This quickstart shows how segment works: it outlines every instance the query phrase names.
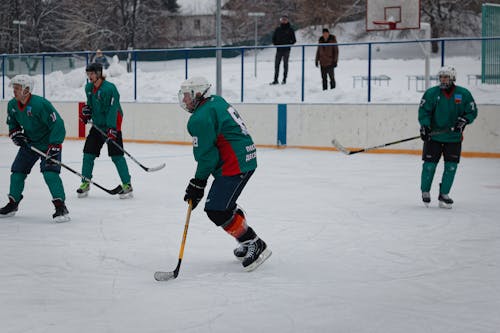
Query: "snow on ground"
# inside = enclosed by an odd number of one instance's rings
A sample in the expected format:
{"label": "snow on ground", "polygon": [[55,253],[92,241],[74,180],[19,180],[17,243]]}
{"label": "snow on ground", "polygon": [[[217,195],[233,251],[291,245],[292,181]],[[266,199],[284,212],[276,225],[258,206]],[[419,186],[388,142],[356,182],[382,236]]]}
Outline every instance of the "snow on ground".
{"label": "snow on ground", "polygon": [[[241,56],[222,59],[222,95],[232,103],[243,101],[249,103],[302,103],[302,82],[304,82],[304,103],[364,103],[368,101],[368,83],[354,82],[354,76],[368,76],[368,46],[348,44],[339,46],[339,62],[335,72],[337,86],[335,90],[322,91],[320,70],[314,66],[317,36],[312,36],[301,30],[297,33],[299,46],[293,47],[290,57],[288,81],[286,85],[268,86],[273,79],[275,48],[267,46],[257,53],[257,64],[255,68],[255,52],[251,50],[245,51],[243,65]],[[371,95],[371,102],[386,103],[419,103],[423,93],[423,81],[419,82],[418,91],[414,80],[409,82],[408,75],[425,75],[425,59],[422,46],[417,43],[403,44],[373,44],[372,49],[372,76],[387,75],[392,80],[372,84]],[[184,59],[180,60],[149,62],[137,62],[137,73],[126,73],[126,63],[118,61],[118,57],[114,57],[110,68],[106,71],[109,80],[117,85],[122,101],[132,102],[136,93],[138,102],[146,102],[177,103],[177,94],[181,82],[185,80],[186,70]],[[467,76],[481,74],[481,41],[446,41],[445,54],[445,64],[455,66],[457,71],[457,84],[469,88],[478,104],[500,104],[499,85],[483,84]],[[45,95],[50,101],[85,101],[84,86],[86,79],[84,65],[80,60],[80,66],[67,73],[56,71],[46,75],[45,82],[46,86]],[[374,33],[359,39],[362,21],[338,25],[335,32],[340,43],[393,41],[397,40],[406,41],[425,37],[409,33],[396,35],[396,32]],[[216,86],[216,58],[189,59],[187,71],[189,77],[203,75]],[[441,57],[439,53],[430,57],[430,74],[435,76],[441,65]],[[43,94],[42,75],[36,75],[35,94]],[[12,96],[11,88],[6,88],[6,100]],[[282,78],[283,64],[280,66],[280,82]],[[196,55],[196,50],[191,50],[192,55]],[[136,76],[138,85],[133,85]],[[304,75],[301,74],[304,63]],[[8,87],[9,79],[4,83]]]}
{"label": "snow on ground", "polygon": [[[426,208],[420,203],[419,180],[421,162],[419,156],[364,154],[348,156],[335,152],[288,149],[258,149],[259,168],[238,202],[247,210],[249,222],[272,249],[273,255],[256,271],[246,274],[231,254],[236,242],[211,223],[199,207],[192,214],[180,275],[176,280],[160,283],[153,280],[155,270],[173,270],[176,266],[187,206],[182,200],[185,187],[194,170],[191,147],[183,146],[126,143],[126,149],[144,164],[152,167],[166,161],[166,169],[148,174],[129,160],[135,196],[132,200],[121,200],[93,187],[88,198],[78,199],[75,192],[80,180],[70,172],[62,171],[72,221],[65,224],[52,224],[50,197],[37,164],[28,179],[19,212],[14,218],[0,219],[0,320],[3,332],[107,332],[395,332],[496,332],[500,326],[500,268],[499,181],[500,159],[463,158],[451,193],[456,205],[450,210],[439,209],[436,202],[439,177],[434,181],[432,207]],[[8,193],[10,167],[17,150],[7,138],[0,138],[0,193]],[[95,164],[94,181],[109,188],[118,185],[118,176],[106,153]],[[63,162],[80,171],[83,141],[69,141],[64,144]]]}

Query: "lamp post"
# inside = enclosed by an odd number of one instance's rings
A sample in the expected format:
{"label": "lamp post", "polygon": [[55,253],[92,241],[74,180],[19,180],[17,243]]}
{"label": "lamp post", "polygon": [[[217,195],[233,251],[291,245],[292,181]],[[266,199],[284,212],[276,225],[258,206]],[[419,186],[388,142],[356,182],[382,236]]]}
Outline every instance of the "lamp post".
{"label": "lamp post", "polygon": [[249,12],[248,15],[250,17],[254,17],[255,19],[255,34],[254,41],[255,39],[254,67],[254,76],[257,77],[257,56],[258,36],[258,17],[264,17],[265,15],[265,13],[261,12]]}
{"label": "lamp post", "polygon": [[19,55],[21,52],[21,25],[26,25],[27,23],[26,21],[22,20],[23,21],[17,20],[13,20],[13,24],[17,24],[18,26],[18,51]]}

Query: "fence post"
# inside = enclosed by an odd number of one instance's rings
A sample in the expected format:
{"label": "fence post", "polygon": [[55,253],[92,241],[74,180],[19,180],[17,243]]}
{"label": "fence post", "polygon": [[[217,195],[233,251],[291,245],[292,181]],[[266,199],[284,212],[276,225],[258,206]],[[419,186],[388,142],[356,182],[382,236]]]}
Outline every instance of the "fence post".
{"label": "fence post", "polygon": [[244,50],[243,48],[239,49],[241,50],[241,101],[243,104],[244,98]]}
{"label": "fence post", "polygon": [[305,47],[303,44],[302,49],[302,73],[301,92],[301,101],[304,102],[305,92]]}
{"label": "fence post", "polygon": [[187,81],[188,77],[188,64],[189,50],[185,50],[185,78]]}
{"label": "fence post", "polygon": [[[368,86],[368,102],[371,102],[371,66],[372,48],[372,43],[368,43],[368,78],[367,82]],[[361,83],[363,80],[362,78]]]}
{"label": "fence post", "polygon": [[45,99],[45,90],[46,92],[45,85],[45,74],[46,76],[45,67],[45,54],[43,54],[42,57],[42,79],[43,95],[42,95]]}
{"label": "fence post", "polygon": [[280,146],[286,146],[287,144],[287,104],[278,104],[277,128],[277,145]]}
{"label": "fence post", "polygon": [[137,101],[137,51],[135,50],[133,50],[134,66],[134,101]]}
{"label": "fence post", "polygon": [[445,64],[445,40],[442,40],[441,43],[441,66],[442,68]]}
{"label": "fence post", "polygon": [[5,55],[6,54],[2,55],[2,99],[5,99]]}

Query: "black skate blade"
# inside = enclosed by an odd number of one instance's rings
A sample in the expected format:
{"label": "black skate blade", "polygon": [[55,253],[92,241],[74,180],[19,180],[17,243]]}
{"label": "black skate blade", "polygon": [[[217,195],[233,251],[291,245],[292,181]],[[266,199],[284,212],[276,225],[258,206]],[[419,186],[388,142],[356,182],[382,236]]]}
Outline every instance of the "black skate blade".
{"label": "black skate blade", "polygon": [[174,273],[175,272],[167,272],[157,271],[156,273],[155,271],[154,277],[156,281],[165,281],[173,279],[177,278],[176,277]]}

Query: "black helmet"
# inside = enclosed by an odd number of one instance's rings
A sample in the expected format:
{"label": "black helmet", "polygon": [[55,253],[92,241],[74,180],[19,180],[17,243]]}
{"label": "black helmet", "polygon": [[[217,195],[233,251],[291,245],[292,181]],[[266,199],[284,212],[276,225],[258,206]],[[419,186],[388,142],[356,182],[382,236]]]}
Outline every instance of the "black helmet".
{"label": "black helmet", "polygon": [[98,63],[89,63],[86,68],[86,72],[94,72],[100,74],[102,73],[103,68],[102,64]]}

